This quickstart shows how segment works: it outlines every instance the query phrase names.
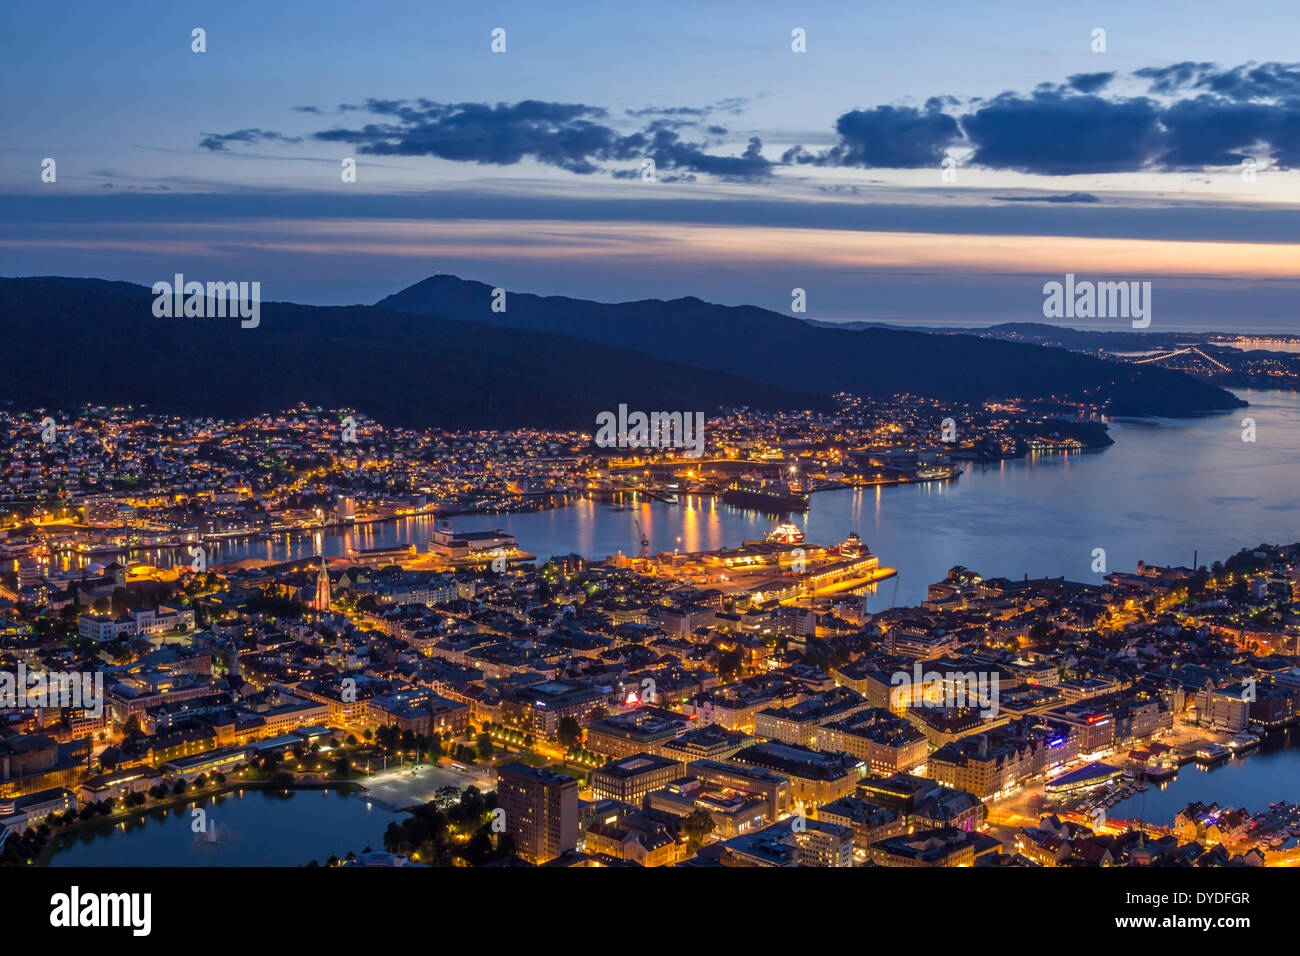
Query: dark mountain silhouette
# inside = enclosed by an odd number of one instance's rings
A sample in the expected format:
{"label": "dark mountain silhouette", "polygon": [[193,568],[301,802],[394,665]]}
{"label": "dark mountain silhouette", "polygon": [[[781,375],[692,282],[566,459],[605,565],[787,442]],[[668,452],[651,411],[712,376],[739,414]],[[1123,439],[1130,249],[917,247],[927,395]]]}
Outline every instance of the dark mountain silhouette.
{"label": "dark mountain silhouette", "polygon": [[845,391],[868,395],[909,393],[942,400],[977,402],[993,398],[1089,400],[1103,402],[1111,413],[1126,415],[1177,415],[1239,407],[1244,404],[1229,392],[1174,371],[1102,360],[1070,351],[965,334],[937,334],[879,327],[845,330],[814,326],[801,320],[751,306],[719,306],[693,297],[608,304],[579,299],[507,293],[504,312],[494,312],[491,285],[438,274],[380,301],[378,305],[392,310],[555,333],[640,351],[715,371],[742,374],[777,386],[826,394]]}
{"label": "dark mountain silhouette", "polygon": [[303,403],[333,408],[354,408],[386,423],[421,427],[484,428],[527,426],[592,429],[597,412],[627,403],[631,409],[714,412],[720,405],[747,405],[764,409],[830,407],[829,399],[723,373],[708,375],[679,362],[550,333],[400,314],[370,306],[316,307],[262,302],[259,327],[242,329],[238,318],[155,318],[152,291],[136,284],[80,278],[0,278],[0,399],[25,407],[69,408],[78,404],[146,404],[161,411],[219,417],[257,414]]}

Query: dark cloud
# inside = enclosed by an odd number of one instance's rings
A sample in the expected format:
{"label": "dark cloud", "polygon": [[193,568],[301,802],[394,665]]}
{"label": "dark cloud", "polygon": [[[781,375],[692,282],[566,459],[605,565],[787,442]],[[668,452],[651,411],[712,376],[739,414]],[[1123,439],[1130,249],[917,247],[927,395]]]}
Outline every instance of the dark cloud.
{"label": "dark cloud", "polygon": [[[872,168],[937,168],[953,149],[965,151],[964,165],[1045,175],[1099,174],[1155,170],[1202,170],[1239,164],[1244,156],[1267,159],[1284,168],[1300,166],[1300,65],[1271,62],[1224,68],[1212,63],[1190,61],[1136,70],[1124,79],[1145,84],[1145,95],[1116,95],[1114,72],[1076,73],[1061,83],[1043,83],[1029,92],[1007,91],[990,99],[931,96],[922,106],[883,105],[846,111],[836,119],[831,144],[820,151],[795,145],[775,163],[764,156],[757,136],[740,155],[719,155],[714,148],[729,129],[705,118],[715,113],[741,113],[750,100],[733,98],[702,106],[649,107],[625,110],[612,119],[608,110],[594,105],[527,100],[514,103],[444,103],[423,99],[368,99],[360,104],[340,104],[339,114],[368,114],[374,121],[312,133],[315,141],[349,143],[362,155],[431,156],[453,161],[505,166],[529,159],[580,174],[606,172],[621,178],[639,176],[639,160],[652,157],[660,181],[689,181],[698,174],[736,181],[763,181],[779,164]],[[258,128],[205,135],[199,146],[214,151],[266,141],[297,143],[300,139]],[[1087,202],[1081,198],[1016,200],[1011,201]],[[294,106],[297,112],[320,114],[320,109]]]}
{"label": "dark cloud", "polygon": [[1237,102],[1210,95],[1203,95],[1171,105],[1161,116],[1169,147],[1161,157],[1163,166],[1176,169],[1199,169],[1218,166],[1239,165],[1246,156],[1268,155],[1279,165],[1293,167],[1300,164],[1300,99],[1293,99],[1277,105]]}
{"label": "dark cloud", "polygon": [[1112,72],[1098,72],[1094,73],[1080,73],[1069,76],[1065,82],[1068,87],[1081,93],[1090,94],[1098,92],[1107,86],[1114,78],[1116,74]]}
{"label": "dark cloud", "polygon": [[1139,69],[1130,76],[1146,83],[1147,95],[1117,96],[1107,92],[1117,75],[1111,72],[1073,74],[1063,84],[1043,83],[1028,93],[1006,92],[991,99],[972,99],[961,105],[949,97],[932,97],[923,109],[884,106],[844,113],[836,123],[839,142],[819,154],[795,146],[782,157],[784,162],[863,167],[937,167],[952,146],[971,150],[965,165],[1046,175],[1094,174],[1156,170],[1201,170],[1240,164],[1244,157],[1268,158],[1283,168],[1300,165],[1300,66],[1280,63],[1248,64],[1228,69],[1212,63],[1186,61],[1168,66]]}
{"label": "dark cloud", "polygon": [[823,191],[844,194],[845,200],[814,202],[776,197],[768,191],[754,190],[724,203],[710,197],[662,197],[649,188],[619,192],[620,197],[528,196],[459,188],[421,193],[381,194],[343,190],[323,201],[319,192],[264,188],[239,193],[174,191],[171,195],[120,194],[0,194],[0,239],[11,239],[10,249],[35,232],[78,238],[114,238],[123,221],[154,224],[159,235],[184,235],[169,228],[174,223],[230,224],[247,220],[390,219],[405,221],[435,220],[623,222],[884,232],[942,233],[956,235],[1070,236],[1093,238],[1293,244],[1297,239],[1296,215],[1289,207],[1200,204],[1185,198],[1164,204],[1129,207],[1117,202],[1101,217],[1091,204],[978,203],[955,205],[922,197],[913,202],[867,203],[851,198],[865,191],[855,185],[837,184]]}
{"label": "dark cloud", "polygon": [[[1300,69],[1283,63],[1249,64],[1230,69],[1190,62],[1135,71],[1133,77],[1147,81],[1150,97],[1099,96],[1116,78],[1114,71],[1070,75],[1064,84],[1042,83],[1030,94],[1007,92],[990,100],[975,98],[963,104],[950,96],[931,97],[922,109],[887,105],[843,113],[836,122],[837,144],[819,153],[795,146],[781,157],[784,163],[887,168],[937,167],[952,147],[970,148],[969,165],[1049,175],[1112,173],[1152,169],[1199,169],[1238,164],[1245,155],[1266,155],[1285,167],[1300,161]],[[1192,91],[1205,92],[1169,103],[1155,97],[1174,97]]]}
{"label": "dark cloud", "polygon": [[1098,197],[1089,193],[1073,192],[1067,194],[1045,195],[1003,196],[993,196],[992,199],[1004,202],[1035,202],[1058,203],[1099,203]]}
{"label": "dark cloud", "polygon": [[968,162],[973,165],[1051,175],[1132,171],[1146,167],[1160,153],[1163,143],[1159,105],[1150,99],[1107,100],[1096,96],[1039,92],[1027,97],[1006,93],[962,118],[962,126],[975,150]]}
{"label": "dark cloud", "polygon": [[757,137],[750,137],[746,151],[740,156],[720,156],[704,152],[698,144],[682,142],[676,134],[668,131],[659,131],[647,152],[655,158],[657,166],[703,173],[724,179],[746,181],[764,178],[770,174],[772,163],[763,157],[761,140]]}
{"label": "dark cloud", "polygon": [[1236,101],[1274,100],[1300,97],[1300,64],[1287,64],[1272,62],[1260,64],[1248,63],[1226,70],[1213,63],[1185,61],[1167,67],[1138,69],[1133,76],[1150,81],[1150,92],[1160,94],[1173,94],[1189,91],[1201,91]]}
{"label": "dark cloud", "polygon": [[682,107],[660,108],[651,107],[637,110],[626,110],[626,115],[638,118],[653,116],[690,116],[699,117],[707,115],[708,111],[704,108]]}
{"label": "dark cloud", "polygon": [[296,144],[302,141],[301,137],[292,137],[273,131],[265,131],[260,129],[252,128],[237,131],[225,134],[204,134],[198,145],[202,148],[214,151],[226,151],[227,144],[234,143],[249,145],[261,142],[277,142],[289,144]]}
{"label": "dark cloud", "polygon": [[675,116],[703,117],[718,113],[740,114],[751,101],[746,97],[731,97],[700,107],[650,107],[634,110],[630,109],[625,111],[627,116],[639,118],[655,116],[666,117]]}
{"label": "dark cloud", "polygon": [[960,142],[960,130],[955,118],[939,110],[937,100],[932,100],[925,110],[909,107],[880,106],[867,110],[854,110],[839,117],[835,127],[841,141],[822,153],[810,153],[799,146],[787,151],[782,158],[786,163],[877,168],[914,168],[939,165],[949,147]]}
{"label": "dark cloud", "polygon": [[[365,154],[439,157],[447,160],[509,166],[528,158],[580,174],[591,174],[615,164],[652,157],[665,182],[701,173],[726,179],[751,180],[769,176],[773,164],[761,155],[761,144],[755,137],[740,156],[715,155],[702,144],[683,139],[680,130],[693,124],[668,117],[693,114],[686,107],[642,112],[657,117],[639,131],[624,134],[609,124],[607,110],[589,105],[527,100],[512,104],[439,103],[423,99],[413,101],[369,99],[360,107],[349,107],[390,119],[354,128],[326,130],[313,134],[318,141],[350,143]],[[716,104],[699,112],[714,112]]]}
{"label": "dark cloud", "polygon": [[514,104],[438,103],[422,99],[417,101],[367,99],[363,111],[392,119],[351,129],[338,128],[315,133],[313,138],[326,142],[344,142],[357,146],[362,154],[398,156],[431,156],[454,161],[510,166],[528,158],[579,173],[592,173],[598,169],[597,162],[632,158],[633,145],[602,121],[607,111],[593,106],[526,100]]}

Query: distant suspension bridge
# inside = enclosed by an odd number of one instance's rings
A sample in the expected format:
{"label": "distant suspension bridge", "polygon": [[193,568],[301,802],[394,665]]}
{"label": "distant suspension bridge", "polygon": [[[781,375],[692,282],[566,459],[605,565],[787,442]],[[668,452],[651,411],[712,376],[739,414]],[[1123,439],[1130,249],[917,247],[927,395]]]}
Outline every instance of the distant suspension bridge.
{"label": "distant suspension bridge", "polygon": [[1190,353],[1196,354],[1222,371],[1232,371],[1229,367],[1220,362],[1196,347],[1187,347],[1162,354],[1134,360],[1134,364],[1148,364]]}

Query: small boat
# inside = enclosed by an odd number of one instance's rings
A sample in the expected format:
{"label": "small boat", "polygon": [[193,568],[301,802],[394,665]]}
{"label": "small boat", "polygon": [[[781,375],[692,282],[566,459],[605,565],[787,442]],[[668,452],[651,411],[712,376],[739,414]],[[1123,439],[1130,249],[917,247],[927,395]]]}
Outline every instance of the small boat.
{"label": "small boat", "polygon": [[1225,759],[1232,753],[1228,748],[1216,743],[1206,743],[1197,749],[1195,755],[1197,760],[1204,764],[1213,764]]}
{"label": "small boat", "polygon": [[782,523],[768,533],[764,540],[767,542],[789,544],[797,544],[805,541],[805,533],[796,525],[792,523]]}
{"label": "small boat", "polygon": [[1146,770],[1146,777],[1150,780],[1158,782],[1166,779],[1176,774],[1179,768],[1176,764],[1169,763],[1153,766]]}

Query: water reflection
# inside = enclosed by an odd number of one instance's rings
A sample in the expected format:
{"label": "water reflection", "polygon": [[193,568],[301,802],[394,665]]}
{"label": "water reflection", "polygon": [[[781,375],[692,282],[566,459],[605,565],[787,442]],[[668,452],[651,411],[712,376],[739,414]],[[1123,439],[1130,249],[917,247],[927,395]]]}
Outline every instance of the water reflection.
{"label": "water reflection", "polygon": [[[1195,550],[1204,564],[1262,541],[1300,540],[1300,493],[1294,480],[1300,461],[1300,397],[1293,393],[1243,392],[1253,406],[1249,411],[1182,420],[1122,421],[1111,426],[1116,445],[1104,450],[971,466],[955,482],[817,492],[808,513],[791,517],[814,543],[832,544],[856,530],[887,566],[899,569],[899,601],[913,605],[925,599],[926,587],[959,563],[988,576],[1061,575],[1080,582],[1101,580],[1091,569],[1093,548],[1105,547],[1109,569],[1133,569],[1139,560],[1190,565]],[[639,552],[638,519],[656,551],[715,549],[762,536],[781,519],[731,506],[713,498],[687,495],[677,505],[628,498],[620,504],[579,499],[560,509],[522,514],[462,516],[451,521],[458,530],[506,529],[517,536],[521,548],[542,558],[575,552],[594,558]],[[325,529],[321,537],[326,555],[343,555],[347,549],[413,544],[424,550],[436,519],[420,516],[351,529]],[[210,564],[252,556],[277,561],[310,557],[316,548],[312,536],[277,536],[271,541],[221,543]],[[1239,422],[1244,413],[1257,420],[1258,442],[1242,442]]]}

